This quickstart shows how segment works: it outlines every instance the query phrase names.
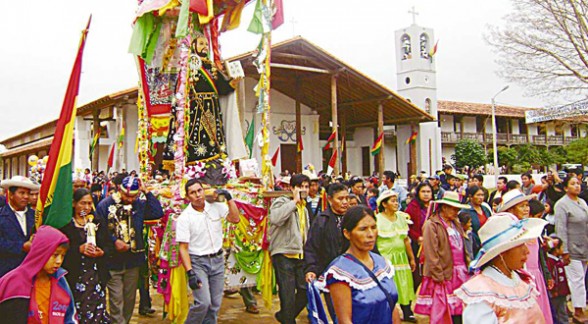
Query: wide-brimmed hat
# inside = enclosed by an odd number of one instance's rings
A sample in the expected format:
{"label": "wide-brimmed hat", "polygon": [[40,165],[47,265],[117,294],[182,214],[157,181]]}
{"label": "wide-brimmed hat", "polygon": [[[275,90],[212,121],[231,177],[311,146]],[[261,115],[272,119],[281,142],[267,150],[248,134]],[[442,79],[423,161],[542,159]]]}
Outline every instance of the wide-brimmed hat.
{"label": "wide-brimmed hat", "polygon": [[311,181],[318,181],[319,179],[317,175],[313,171],[307,170],[303,170],[302,173],[303,174],[307,176],[310,180]]}
{"label": "wide-brimmed hat", "polygon": [[34,182],[28,178],[23,176],[13,176],[11,179],[7,180],[2,180],[0,184],[1,188],[7,189],[11,187],[20,187],[24,188],[29,189],[32,191],[39,191],[40,189],[40,185]]}
{"label": "wide-brimmed hat", "polygon": [[441,204],[445,204],[451,206],[462,209],[470,209],[471,207],[472,206],[466,204],[462,204],[461,201],[460,197],[458,193],[453,191],[446,191],[441,199],[431,202],[437,207]]}
{"label": "wide-brimmed hat", "polygon": [[393,196],[398,196],[398,193],[394,191],[390,190],[384,190],[379,196],[376,201],[378,208],[382,202],[387,199]]}
{"label": "wide-brimmed hat", "polygon": [[548,223],[544,220],[539,218],[528,218],[520,220],[514,215],[510,213],[498,213],[488,219],[478,232],[482,246],[476,257],[470,264],[470,268],[477,269],[502,253],[520,245],[530,240],[538,238],[541,234],[545,225]]}
{"label": "wide-brimmed hat", "polygon": [[280,180],[281,185],[282,184],[286,184],[290,185],[290,183],[291,177],[289,176],[284,176],[286,177],[282,177]]}
{"label": "wide-brimmed hat", "polygon": [[536,195],[524,195],[521,191],[517,190],[512,190],[505,193],[502,197],[502,203],[498,206],[497,211],[500,212],[504,212],[522,202],[530,200],[536,197]]}

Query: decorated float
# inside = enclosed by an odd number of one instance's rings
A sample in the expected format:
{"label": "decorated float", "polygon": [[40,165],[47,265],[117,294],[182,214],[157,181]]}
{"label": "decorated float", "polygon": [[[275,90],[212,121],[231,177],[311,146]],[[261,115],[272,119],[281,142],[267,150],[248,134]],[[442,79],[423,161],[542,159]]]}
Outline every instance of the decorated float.
{"label": "decorated float", "polygon": [[[152,276],[159,292],[164,295],[166,316],[172,321],[183,322],[187,313],[186,275],[179,259],[179,248],[174,236],[175,221],[187,203],[183,197],[183,185],[189,179],[198,177],[213,188],[221,186],[231,191],[241,214],[241,223],[227,226],[224,246],[228,252],[226,266],[226,288],[235,288],[257,286],[262,292],[266,306],[271,306],[274,283],[266,236],[267,216],[273,184],[272,164],[268,155],[269,141],[271,31],[283,22],[281,0],[203,0],[142,0],[138,4],[129,51],[135,55],[140,80],[138,102],[139,131],[137,143],[140,165],[140,175],[162,202],[166,212],[164,219],[151,225],[145,234],[149,239],[149,260]],[[223,62],[218,35],[240,26],[244,7],[250,3],[256,6],[247,30],[261,35],[254,64],[259,74],[259,81],[253,90],[257,97],[257,113],[261,115],[262,127],[256,141],[262,153],[261,166],[255,160],[247,159],[249,154],[244,142],[235,93],[236,84],[244,77],[242,67],[237,63]],[[170,173],[170,180],[164,182],[152,176],[160,168]]]}

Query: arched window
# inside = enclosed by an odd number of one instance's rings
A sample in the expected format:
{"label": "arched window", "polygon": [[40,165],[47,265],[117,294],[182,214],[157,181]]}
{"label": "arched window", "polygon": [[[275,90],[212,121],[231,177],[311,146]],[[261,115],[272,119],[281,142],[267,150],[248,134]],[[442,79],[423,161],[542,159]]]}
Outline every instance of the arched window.
{"label": "arched window", "polygon": [[426,98],[425,101],[425,111],[428,113],[432,112],[431,111],[431,100],[430,98]]}
{"label": "arched window", "polygon": [[406,34],[402,35],[400,42],[402,59],[403,60],[404,60],[412,58],[411,39],[409,35]]}
{"label": "arched window", "polygon": [[420,42],[420,54],[421,58],[428,59],[429,59],[430,56],[429,39],[428,35],[424,33],[422,33],[419,40]]}

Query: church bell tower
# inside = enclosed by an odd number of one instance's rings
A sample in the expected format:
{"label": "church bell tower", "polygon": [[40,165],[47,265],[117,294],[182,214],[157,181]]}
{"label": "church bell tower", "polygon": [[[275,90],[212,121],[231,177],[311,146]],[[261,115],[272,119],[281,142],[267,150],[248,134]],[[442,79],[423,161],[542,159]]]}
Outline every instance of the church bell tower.
{"label": "church bell tower", "polygon": [[[438,124],[437,95],[435,54],[436,50],[436,44],[433,29],[422,27],[416,24],[416,13],[414,6],[410,12],[413,17],[413,22],[409,27],[400,29],[395,32],[395,40],[397,75],[397,92],[415,105],[435,118],[435,122],[426,122],[415,125],[398,127],[398,148],[405,146],[406,150],[410,150],[405,143],[406,139],[411,136],[414,131],[418,132],[415,154],[407,153],[406,164],[411,156],[416,156],[417,162],[416,172],[424,171],[430,175],[441,168],[442,158],[440,128]],[[399,153],[399,159],[403,155]]]}

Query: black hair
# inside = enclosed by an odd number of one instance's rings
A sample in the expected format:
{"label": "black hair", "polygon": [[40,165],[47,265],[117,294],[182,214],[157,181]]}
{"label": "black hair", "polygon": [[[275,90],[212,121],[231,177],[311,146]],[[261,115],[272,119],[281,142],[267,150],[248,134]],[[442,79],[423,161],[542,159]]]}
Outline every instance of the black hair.
{"label": "black hair", "polygon": [[350,245],[349,241],[343,234],[343,232],[346,228],[348,232],[351,232],[364,217],[369,216],[375,219],[374,213],[371,209],[366,206],[362,205],[358,205],[349,208],[343,217],[341,227],[341,231],[343,239],[340,252],[341,254],[346,252]]}
{"label": "black hair", "polygon": [[563,244],[563,240],[557,236],[553,234],[549,236],[551,237],[549,238],[553,239],[557,239],[558,241],[557,245],[553,246],[554,247],[549,248],[548,252],[551,253],[557,249],[559,249]]}
{"label": "black hair", "polygon": [[384,177],[385,177],[390,180],[390,181],[394,183],[396,178],[396,174],[393,171],[387,170],[383,172]]}
{"label": "black hair", "polygon": [[516,180],[511,180],[507,182],[506,187],[507,188],[506,191],[508,191],[519,188],[520,187],[520,183]]}
{"label": "black hair", "polygon": [[94,184],[91,186],[91,190],[89,191],[93,192],[96,191],[100,191],[102,190],[102,186],[99,184]]}
{"label": "black hair", "polygon": [[526,177],[531,180],[532,180],[532,177],[530,173],[528,172],[526,172],[522,174],[521,177],[522,180],[522,177]]}
{"label": "black hair", "polygon": [[363,179],[357,176],[352,176],[348,182],[349,186],[349,187],[353,187],[354,185],[358,183],[362,183],[364,182]]}
{"label": "black hair", "polygon": [[11,194],[15,194],[15,193],[19,187],[15,186],[10,186],[8,189],[8,190]]}
{"label": "black hair", "polygon": [[467,188],[466,193],[466,194],[468,198],[470,198],[474,196],[478,191],[482,190],[482,188],[478,186],[474,186]]}
{"label": "black hair", "polygon": [[352,194],[349,194],[348,198],[349,200],[353,199],[357,200],[358,204],[362,203],[361,202],[358,196],[354,194],[350,193]]}
{"label": "black hair", "polygon": [[452,169],[452,166],[448,164],[447,164],[443,166],[443,171],[450,169]]}
{"label": "black hair", "polygon": [[306,183],[310,184],[310,178],[307,176],[301,173],[300,174],[296,174],[291,177],[290,181],[290,185],[292,188],[301,186],[304,182],[308,182]]}
{"label": "black hair", "polygon": [[431,185],[427,182],[423,182],[416,187],[415,192],[415,198],[414,198],[418,203],[421,208],[425,208],[423,200],[422,202],[419,196],[419,193],[422,188],[426,186],[430,188],[432,193],[433,191],[433,189]]}
{"label": "black hair", "polygon": [[460,211],[457,216],[461,224],[464,225],[468,223],[471,219],[471,216],[469,212],[467,211]]}
{"label": "black hair", "polygon": [[530,199],[532,200],[529,200],[530,211],[530,215],[533,216],[539,213],[543,213],[545,210],[545,206],[539,200],[535,199]]}
{"label": "black hair", "polygon": [[569,182],[573,179],[577,179],[577,177],[573,176],[567,176],[563,181],[563,187],[566,188],[569,184]]}
{"label": "black hair", "polygon": [[548,213],[549,215],[553,215],[554,213],[554,204],[552,200],[548,199],[545,202],[546,205],[547,203],[550,207],[550,209]]}
{"label": "black hair", "polygon": [[121,185],[122,183],[122,182],[126,176],[126,175],[122,173],[118,173],[112,180],[112,182],[117,186]]}
{"label": "black hair", "polygon": [[378,212],[382,213],[385,209],[383,205],[384,202],[386,202],[392,198],[392,196],[390,196],[386,198],[381,201],[380,200],[380,204],[378,204],[377,209],[378,207]]}
{"label": "black hair", "polygon": [[332,197],[339,192],[344,191],[345,191],[348,189],[345,185],[341,183],[336,182],[331,184],[327,187],[327,193],[328,197]]}
{"label": "black hair", "polygon": [[82,188],[75,190],[75,192],[73,194],[73,202],[78,202],[84,197],[88,195],[91,195],[91,193],[88,189],[84,188]]}
{"label": "black hair", "polygon": [[371,188],[367,191],[369,192],[376,195],[377,197],[379,194],[379,189],[378,189],[374,187],[375,188]]}
{"label": "black hair", "polygon": [[497,178],[499,179],[497,180],[502,180],[505,184],[509,181],[508,180],[506,177],[502,176],[501,176]]}
{"label": "black hair", "polygon": [[481,184],[482,185],[484,181],[484,177],[480,174],[475,174],[473,177],[473,178],[478,180]]}
{"label": "black hair", "polygon": [[193,178],[193,179],[188,180],[185,185],[185,192],[187,196],[189,189],[189,188],[195,184],[199,184],[202,188],[203,187],[203,183],[198,179]]}

